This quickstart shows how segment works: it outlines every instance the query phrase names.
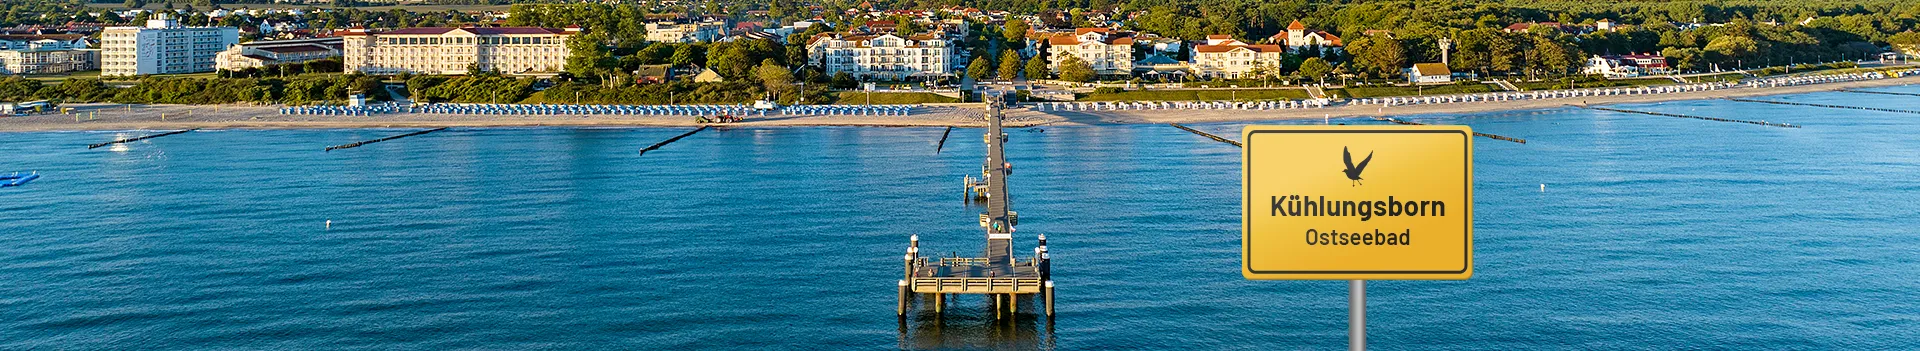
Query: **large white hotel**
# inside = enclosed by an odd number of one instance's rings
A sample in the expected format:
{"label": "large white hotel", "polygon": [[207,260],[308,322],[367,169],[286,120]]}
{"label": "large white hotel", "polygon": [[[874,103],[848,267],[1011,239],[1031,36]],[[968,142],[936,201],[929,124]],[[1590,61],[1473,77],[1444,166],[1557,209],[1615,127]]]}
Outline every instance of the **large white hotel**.
{"label": "large white hotel", "polygon": [[215,59],[218,53],[238,42],[238,29],[234,27],[184,27],[165,13],[160,13],[148,20],[145,27],[111,27],[104,30],[101,39],[100,67],[104,76],[123,76],[209,72],[215,70]]}
{"label": "large white hotel", "polygon": [[931,34],[923,34],[904,37],[892,34],[870,35],[832,33],[821,33],[812,38],[808,45],[809,63],[824,68],[828,74],[844,72],[858,78],[896,80],[912,78],[931,78],[952,74],[954,49],[947,41]]}
{"label": "large white hotel", "polygon": [[497,71],[512,75],[550,76],[563,71],[570,52],[566,46],[567,39],[581,30],[576,27],[562,29],[529,27],[426,27],[400,29],[382,32],[371,32],[363,28],[352,28],[344,32],[344,71],[377,75],[393,75],[402,73],[456,75],[468,73],[468,67],[476,65],[482,71]]}

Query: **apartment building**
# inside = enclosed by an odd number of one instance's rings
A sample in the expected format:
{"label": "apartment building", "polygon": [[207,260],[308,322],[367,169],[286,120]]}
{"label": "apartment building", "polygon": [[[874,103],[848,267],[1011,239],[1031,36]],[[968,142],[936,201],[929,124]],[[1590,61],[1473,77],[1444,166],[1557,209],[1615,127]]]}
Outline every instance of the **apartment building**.
{"label": "apartment building", "polygon": [[122,76],[208,72],[215,70],[215,58],[219,52],[238,42],[238,29],[234,27],[183,27],[167,13],[155,13],[143,27],[110,27],[104,30],[101,37],[100,67],[104,76]]}
{"label": "apartment building", "polygon": [[1284,53],[1287,49],[1275,44],[1249,44],[1224,35],[1213,35],[1208,37],[1206,44],[1194,46],[1190,56],[1192,69],[1196,75],[1203,77],[1218,77],[1232,79],[1241,78],[1262,69],[1275,73],[1280,69]]}
{"label": "apartment building", "polygon": [[728,25],[724,20],[711,19],[699,22],[685,22],[673,21],[646,23],[646,41],[655,42],[683,43],[702,42],[714,42],[726,37]]}
{"label": "apartment building", "polygon": [[333,57],[342,56],[344,39],[340,37],[309,38],[307,39],[264,41],[258,41],[236,44],[216,56],[216,68],[223,70],[234,71],[286,63],[299,63]]}
{"label": "apartment building", "polygon": [[1060,64],[1070,57],[1077,57],[1092,67],[1096,74],[1105,75],[1128,75],[1132,73],[1134,61],[1133,55],[1135,39],[1133,32],[1117,31],[1107,28],[1077,28],[1072,36],[1056,35],[1047,38],[1049,67],[1056,73],[1060,72]]}
{"label": "apartment building", "polygon": [[74,34],[48,34],[46,35],[0,35],[0,75],[31,74],[45,74],[92,70],[98,68],[98,51],[89,49],[84,35]]}
{"label": "apartment building", "polygon": [[515,75],[551,76],[563,71],[570,52],[566,46],[567,39],[581,32],[577,26],[564,29],[531,27],[424,27],[401,29],[374,33],[363,28],[350,28],[341,35],[344,41],[343,53],[346,72],[358,72],[373,75],[393,75],[405,73],[454,75],[467,74],[469,67]]}
{"label": "apartment building", "polygon": [[813,37],[807,44],[810,64],[823,68],[829,74],[845,72],[862,79],[900,80],[917,77],[928,78],[954,74],[954,57],[956,50],[945,40],[934,34],[920,34],[905,36],[890,34],[869,35],[838,33],[822,33]]}

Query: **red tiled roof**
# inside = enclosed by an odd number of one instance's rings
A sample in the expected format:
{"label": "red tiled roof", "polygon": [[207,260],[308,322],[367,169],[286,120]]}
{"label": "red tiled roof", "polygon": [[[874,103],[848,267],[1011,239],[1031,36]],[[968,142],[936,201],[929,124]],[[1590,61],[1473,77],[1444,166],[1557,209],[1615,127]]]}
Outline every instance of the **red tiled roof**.
{"label": "red tiled roof", "polygon": [[1306,28],[1303,23],[1298,20],[1294,20],[1288,25],[1287,30],[1303,30]]}

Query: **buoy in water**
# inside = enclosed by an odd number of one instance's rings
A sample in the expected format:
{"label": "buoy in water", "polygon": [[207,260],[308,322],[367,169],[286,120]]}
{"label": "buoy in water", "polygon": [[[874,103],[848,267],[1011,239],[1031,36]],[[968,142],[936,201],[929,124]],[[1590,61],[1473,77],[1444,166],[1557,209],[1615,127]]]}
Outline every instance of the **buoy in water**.
{"label": "buoy in water", "polygon": [[330,230],[331,224],[331,220],[326,220],[325,225],[326,230]]}
{"label": "buoy in water", "polygon": [[1545,185],[1544,184],[1540,184],[1540,192],[1544,192]]}

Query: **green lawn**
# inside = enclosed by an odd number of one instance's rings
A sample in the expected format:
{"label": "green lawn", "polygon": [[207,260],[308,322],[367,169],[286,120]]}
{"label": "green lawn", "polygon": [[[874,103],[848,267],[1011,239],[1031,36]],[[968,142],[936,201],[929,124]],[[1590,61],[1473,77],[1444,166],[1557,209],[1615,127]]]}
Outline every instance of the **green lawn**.
{"label": "green lawn", "polygon": [[1260,100],[1295,99],[1306,99],[1310,96],[1302,89],[1248,89],[1244,90],[1139,90],[1116,93],[1094,93],[1086,94],[1078,101],[1218,101],[1237,100],[1241,101]]}
{"label": "green lawn", "polygon": [[1421,88],[1410,86],[1376,86],[1350,87],[1342,89],[1329,89],[1327,93],[1350,98],[1366,98],[1400,96],[1453,94],[1492,92],[1498,90],[1489,84],[1457,85],[1437,85]]}
{"label": "green lawn", "polygon": [[1736,82],[1747,77],[1744,73],[1726,73],[1711,75],[1690,77],[1685,79],[1698,83],[1723,82]]}
{"label": "green lawn", "polygon": [[[952,103],[962,102],[958,99],[930,93],[918,92],[876,92],[871,94],[870,103],[875,105],[890,104]],[[845,105],[863,105],[869,103],[868,93],[859,91],[838,92],[836,104]]]}
{"label": "green lawn", "polygon": [[[1630,79],[1614,79],[1602,81],[1580,82],[1575,84],[1573,88],[1590,88],[1607,87],[1672,85],[1677,83],[1669,78],[1632,78]],[[1543,80],[1545,81],[1522,82],[1513,82],[1514,85],[1524,91],[1541,90],[1568,89],[1565,80]]]}

